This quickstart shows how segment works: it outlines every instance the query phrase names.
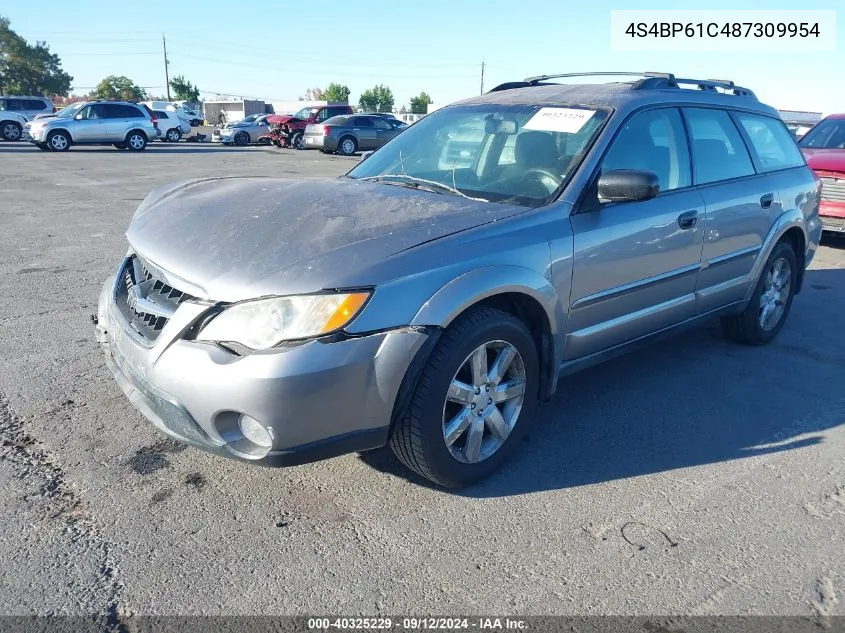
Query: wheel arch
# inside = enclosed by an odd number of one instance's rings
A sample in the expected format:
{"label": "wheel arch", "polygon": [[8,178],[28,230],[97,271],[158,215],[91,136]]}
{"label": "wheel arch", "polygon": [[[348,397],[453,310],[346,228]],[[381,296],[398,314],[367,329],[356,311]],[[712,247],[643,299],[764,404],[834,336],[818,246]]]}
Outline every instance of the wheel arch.
{"label": "wheel arch", "polygon": [[124,137],[124,142],[132,134],[136,132],[144,136],[147,142],[150,142],[150,137],[144,130],[140,128],[130,128],[126,133]]}
{"label": "wheel arch", "polygon": [[750,299],[767,260],[778,243],[785,241],[792,245],[798,262],[798,282],[795,294],[799,293],[802,287],[807,259],[807,252],[808,238],[803,215],[796,210],[781,216],[772,227],[764,240],[756,261],[752,270],[751,278],[754,282],[750,286],[746,299]]}
{"label": "wheel arch", "polygon": [[413,318],[411,325],[446,328],[457,318],[471,308],[481,305],[494,307],[515,316],[524,322],[530,331],[535,342],[540,362],[540,400],[548,400],[553,395],[557,385],[558,371],[562,352],[565,317],[554,289],[546,278],[532,270],[516,266],[483,267],[467,273],[446,284],[434,293]]}

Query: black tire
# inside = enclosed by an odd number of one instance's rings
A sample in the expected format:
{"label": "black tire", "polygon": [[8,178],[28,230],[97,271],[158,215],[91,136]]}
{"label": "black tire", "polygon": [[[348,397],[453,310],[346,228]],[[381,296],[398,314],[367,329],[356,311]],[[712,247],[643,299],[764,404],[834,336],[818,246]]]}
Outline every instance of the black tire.
{"label": "black tire", "polygon": [[172,128],[166,131],[165,140],[168,142],[177,142],[181,139],[182,135],[181,130],[177,128]]}
{"label": "black tire", "polygon": [[246,146],[250,141],[250,137],[248,133],[243,131],[239,131],[241,132],[236,133],[233,139],[234,145],[239,146]]}
{"label": "black tire", "polygon": [[47,144],[51,152],[52,151],[62,152],[68,150],[71,144],[71,140],[68,134],[61,130],[57,130],[50,133],[47,138]]}
{"label": "black tire", "polygon": [[[792,245],[784,240],[776,245],[763,268],[752,296],[748,305],[742,313],[721,318],[721,327],[727,337],[738,342],[750,345],[763,345],[772,341],[777,335],[783,326],[788,316],[793,300],[798,279],[798,261]],[[761,304],[762,298],[767,289],[769,275],[779,260],[783,260],[789,265],[788,286],[786,300],[782,302],[783,310],[776,323],[768,328],[764,328],[761,322],[763,311]]]}
{"label": "black tire", "polygon": [[[395,422],[389,445],[400,461],[424,478],[446,488],[462,487],[486,478],[501,466],[519,444],[533,417],[536,408],[539,380],[538,354],[530,332],[522,321],[505,312],[490,307],[475,307],[462,314],[445,330],[424,367],[406,410]],[[444,439],[444,417],[446,397],[453,379],[475,348],[492,341],[503,341],[511,345],[519,352],[524,370],[525,384],[524,398],[512,430],[498,450],[473,464],[458,460],[450,451]]]}
{"label": "black tire", "polygon": [[0,137],[7,141],[12,141],[12,142],[21,140],[22,132],[22,127],[17,121],[3,121],[0,125]]}
{"label": "black tire", "polygon": [[126,143],[114,143],[113,145],[116,149],[123,150],[127,149]]}
{"label": "black tire", "polygon": [[357,142],[355,138],[351,136],[343,136],[338,142],[337,149],[337,153],[346,156],[351,156],[355,154],[357,150]]}
{"label": "black tire", "polygon": [[141,152],[147,147],[148,140],[145,134],[139,130],[131,130],[126,136],[124,144],[127,149],[134,152]]}
{"label": "black tire", "polygon": [[290,140],[290,147],[297,150],[303,150],[303,139],[304,135],[302,131],[298,131],[293,133]]}

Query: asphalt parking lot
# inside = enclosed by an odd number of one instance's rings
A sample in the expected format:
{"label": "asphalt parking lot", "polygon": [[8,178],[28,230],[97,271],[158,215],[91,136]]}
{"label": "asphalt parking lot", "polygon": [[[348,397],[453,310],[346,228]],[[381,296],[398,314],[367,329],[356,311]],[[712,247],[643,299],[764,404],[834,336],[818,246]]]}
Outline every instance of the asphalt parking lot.
{"label": "asphalt parking lot", "polygon": [[518,457],[489,481],[456,494],[435,490],[412,478],[384,451],[282,470],[256,469],[166,441],[130,406],[106,369],[90,320],[101,284],[125,252],[124,231],[135,207],[150,189],[173,180],[198,176],[259,174],[298,178],[329,178],[349,170],[355,159],[277,149],[155,144],[139,155],[102,148],[75,148],[64,154],[44,153],[26,144],[0,144],[0,306],[0,552],[0,614],[42,613],[181,614],[591,614],[740,614],[845,615],[845,335],[845,238],[822,246],[778,341],[765,348],[740,347],[723,339],[714,324],[563,380],[554,401],[541,407],[535,426]]}

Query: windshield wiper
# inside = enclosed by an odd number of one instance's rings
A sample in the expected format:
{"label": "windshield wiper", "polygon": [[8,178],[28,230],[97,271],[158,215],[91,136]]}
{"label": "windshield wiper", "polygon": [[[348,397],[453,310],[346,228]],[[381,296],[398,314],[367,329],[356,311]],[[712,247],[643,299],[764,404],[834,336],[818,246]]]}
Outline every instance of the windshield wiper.
{"label": "windshield wiper", "polygon": [[382,175],[356,178],[356,180],[379,182],[383,181],[390,182],[386,180],[392,178],[410,181],[408,182],[402,182],[390,183],[424,190],[436,193],[450,193],[470,200],[488,202],[485,198],[469,196],[458,189],[440,182],[416,177],[405,174],[384,174]]}

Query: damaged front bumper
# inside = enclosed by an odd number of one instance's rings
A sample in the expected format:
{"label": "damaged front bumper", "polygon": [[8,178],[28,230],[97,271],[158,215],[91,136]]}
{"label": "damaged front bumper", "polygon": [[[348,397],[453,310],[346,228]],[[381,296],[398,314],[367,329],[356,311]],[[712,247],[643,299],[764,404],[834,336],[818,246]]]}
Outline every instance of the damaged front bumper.
{"label": "damaged front bumper", "polygon": [[[269,466],[295,465],[347,453],[381,447],[387,442],[394,406],[405,374],[430,336],[425,330],[406,329],[331,340],[314,340],[240,356],[213,344],[184,340],[181,335],[210,306],[184,302],[153,343],[144,340],[128,324],[116,306],[114,276],[102,287],[96,319],[97,337],[104,350],[109,369],[132,404],[162,432],[179,441],[222,456]],[[241,431],[240,416],[247,416],[261,424],[272,439],[270,445],[255,444]]]}

